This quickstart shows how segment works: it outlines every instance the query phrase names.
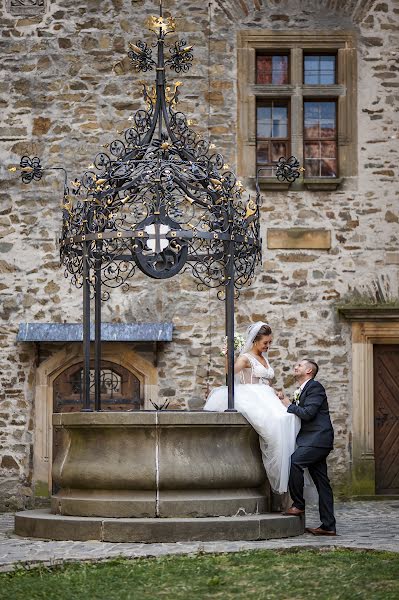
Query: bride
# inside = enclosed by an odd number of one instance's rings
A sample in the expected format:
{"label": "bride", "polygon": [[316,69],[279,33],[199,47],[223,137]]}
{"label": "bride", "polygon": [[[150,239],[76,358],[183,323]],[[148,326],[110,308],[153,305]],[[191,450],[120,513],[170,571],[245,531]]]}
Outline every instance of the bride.
{"label": "bride", "polygon": [[[258,322],[249,327],[245,343],[235,363],[234,371],[237,376],[238,382],[235,387],[235,407],[251,424],[259,435],[261,452],[264,465],[269,482],[274,492],[281,494],[287,492],[290,466],[290,458],[296,447],[296,437],[300,427],[300,420],[296,415],[288,413],[269,383],[274,377],[274,372],[268,361],[267,352],[272,340],[272,331],[268,323]],[[205,411],[223,411],[227,409],[227,387],[223,386],[213,390],[209,396],[204,407]]]}

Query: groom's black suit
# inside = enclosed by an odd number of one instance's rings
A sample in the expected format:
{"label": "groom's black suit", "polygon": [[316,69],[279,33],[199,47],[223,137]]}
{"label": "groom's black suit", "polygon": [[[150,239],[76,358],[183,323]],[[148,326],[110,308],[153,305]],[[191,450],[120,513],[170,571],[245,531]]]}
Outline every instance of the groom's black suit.
{"label": "groom's black suit", "polygon": [[330,418],[325,388],[317,381],[310,379],[305,385],[300,395],[298,404],[292,404],[288,406],[287,411],[296,415],[301,419],[301,428],[297,437],[297,448],[291,458],[291,466],[289,482],[289,490],[293,501],[293,505],[301,510],[305,508],[305,502],[303,497],[304,479],[303,469],[307,467],[319,494],[319,507],[321,522],[321,528],[330,531],[335,531],[335,523],[333,504],[333,495],[327,473],[326,459],[333,447],[334,434]]}

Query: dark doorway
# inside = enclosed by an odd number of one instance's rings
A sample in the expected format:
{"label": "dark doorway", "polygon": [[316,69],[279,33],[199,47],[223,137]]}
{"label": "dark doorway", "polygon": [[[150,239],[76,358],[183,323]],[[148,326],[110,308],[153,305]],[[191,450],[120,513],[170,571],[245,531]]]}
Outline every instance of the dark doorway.
{"label": "dark doorway", "polygon": [[399,494],[399,362],[399,345],[374,345],[374,434],[375,442],[376,494]]}

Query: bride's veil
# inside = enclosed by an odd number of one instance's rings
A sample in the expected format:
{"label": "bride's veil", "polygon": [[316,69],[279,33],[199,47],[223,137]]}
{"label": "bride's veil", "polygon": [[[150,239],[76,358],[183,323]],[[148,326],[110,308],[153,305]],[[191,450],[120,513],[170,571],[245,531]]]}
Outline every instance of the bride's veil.
{"label": "bride's veil", "polygon": [[[254,342],[254,340],[257,335],[262,327],[266,326],[270,327],[271,326],[267,323],[259,321],[249,326],[247,330],[247,334],[245,342],[239,354],[242,355],[250,351]],[[264,358],[268,361],[267,352],[262,353]]]}

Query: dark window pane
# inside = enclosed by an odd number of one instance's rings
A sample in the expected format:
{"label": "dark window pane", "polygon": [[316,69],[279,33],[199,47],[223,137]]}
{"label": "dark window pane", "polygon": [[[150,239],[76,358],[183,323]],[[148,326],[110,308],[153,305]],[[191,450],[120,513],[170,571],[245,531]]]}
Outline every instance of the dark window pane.
{"label": "dark window pane", "polygon": [[320,118],[325,119],[334,119],[335,121],[335,102],[324,101],[318,103],[320,114]]}
{"label": "dark window pane", "polygon": [[257,75],[256,82],[259,84],[272,84],[272,56],[257,56]]}
{"label": "dark window pane", "polygon": [[319,102],[315,102],[309,101],[310,102],[305,102],[305,122],[309,119],[314,119],[318,120],[320,116],[320,104]]}
{"label": "dark window pane", "polygon": [[336,160],[334,159],[324,159],[322,160],[321,161],[321,176],[324,177],[336,177],[337,174],[336,169]]}
{"label": "dark window pane", "polygon": [[284,138],[288,136],[288,108],[289,107],[275,103],[273,104],[272,117],[273,122],[272,137],[275,138]]}
{"label": "dark window pane", "polygon": [[320,62],[325,70],[329,69],[327,70],[334,71],[335,69],[335,56],[333,55],[321,55],[320,58]]}
{"label": "dark window pane", "polygon": [[335,122],[326,120],[322,120],[320,124],[320,134],[322,138],[335,138],[336,134]]}
{"label": "dark window pane", "polygon": [[320,164],[319,160],[306,159],[308,160],[305,160],[305,177],[316,177],[320,176],[319,168]]}
{"label": "dark window pane", "polygon": [[310,72],[312,71],[317,72],[319,68],[319,56],[311,55],[309,55],[304,57],[305,72]]}
{"label": "dark window pane", "polygon": [[321,142],[321,156],[325,158],[336,158],[336,142],[334,141],[329,141],[327,142]]}
{"label": "dark window pane", "polygon": [[309,143],[305,143],[305,158],[320,158],[320,143],[318,142],[310,142],[312,143],[307,142]]}
{"label": "dark window pane", "polygon": [[258,55],[256,62],[256,84],[269,84],[280,85],[288,83],[288,56],[280,55],[275,55],[271,56],[265,55]]}
{"label": "dark window pane", "polygon": [[287,124],[288,120],[288,109],[286,105],[282,105],[274,104],[273,107],[273,122],[278,121],[279,123],[283,123]]}
{"label": "dark window pane", "polygon": [[288,83],[288,56],[273,56],[272,66],[273,70],[272,77],[272,84],[280,85]]}
{"label": "dark window pane", "polygon": [[319,78],[317,74],[318,73],[309,73],[308,75],[307,73],[305,80],[305,84],[309,84],[310,85],[314,84],[314,85],[319,83]]}
{"label": "dark window pane", "polygon": [[320,84],[335,84],[335,56],[320,56]]}
{"label": "dark window pane", "polygon": [[306,121],[305,124],[304,131],[304,135],[305,139],[312,139],[319,138],[320,134],[319,123],[314,121]]}
{"label": "dark window pane", "polygon": [[[271,100],[269,101],[263,101],[257,107],[257,165],[262,168],[261,176],[274,176],[275,172],[275,163],[283,156],[288,157],[290,150],[288,135],[289,131],[289,121],[288,102],[283,100]],[[271,168],[263,169],[266,165]]]}
{"label": "dark window pane", "polygon": [[304,140],[305,176],[310,177],[337,177],[337,139],[336,116],[336,102],[332,101],[313,101],[304,103]]}
{"label": "dark window pane", "polygon": [[287,147],[287,143],[285,142],[273,142],[272,145],[272,149],[271,147],[272,153],[271,160],[274,161],[278,161],[280,157],[288,157]]}
{"label": "dark window pane", "polygon": [[325,101],[321,101],[319,102],[305,102],[304,135],[305,139],[324,138],[336,138],[335,102]]}
{"label": "dark window pane", "polygon": [[322,70],[320,73],[319,79],[319,83],[323,85],[327,85],[336,83],[335,82],[335,73],[323,72]]}
{"label": "dark window pane", "polygon": [[272,137],[275,138],[284,138],[288,136],[287,124],[283,122],[279,122],[278,120],[273,120],[273,124]]}
{"label": "dark window pane", "polygon": [[269,142],[258,142],[257,147],[257,162],[260,164],[266,164],[270,162],[269,153]]}
{"label": "dark window pane", "polygon": [[272,124],[271,117],[272,115],[271,106],[262,106],[257,108],[257,138],[270,138],[272,133],[272,129],[271,124]]}
{"label": "dark window pane", "polygon": [[333,55],[308,55],[304,57],[304,84],[334,84],[336,81],[335,75],[336,69],[336,57]]}

